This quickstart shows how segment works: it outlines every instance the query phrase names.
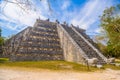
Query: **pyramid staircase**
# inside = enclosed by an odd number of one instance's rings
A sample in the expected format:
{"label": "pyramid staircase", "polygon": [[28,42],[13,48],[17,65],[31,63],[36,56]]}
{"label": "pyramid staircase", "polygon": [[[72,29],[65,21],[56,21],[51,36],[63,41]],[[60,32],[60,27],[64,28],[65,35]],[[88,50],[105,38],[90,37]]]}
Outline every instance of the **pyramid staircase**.
{"label": "pyramid staircase", "polygon": [[10,57],[11,60],[14,61],[24,61],[29,60],[27,61],[34,60],[59,60],[63,60],[63,52],[61,47],[60,46],[59,39],[56,26],[56,23],[54,23],[47,21],[38,20],[35,24],[34,27],[29,27],[23,31],[19,33],[6,42],[6,43],[9,47],[8,46],[6,50],[9,51],[6,53],[9,53]]}
{"label": "pyramid staircase", "polygon": [[11,61],[24,61],[29,60],[27,61],[34,60],[36,61],[41,60],[63,60],[80,63],[84,64],[85,63],[85,59],[89,59],[96,58],[98,59],[98,64],[102,64],[106,63],[107,58],[103,55],[102,54],[90,37],[89,37],[85,34],[85,30],[73,26],[69,27],[68,25],[64,24],[60,24],[57,22],[49,22],[49,20],[41,20],[37,19],[35,25],[34,23],[34,27],[29,27],[25,29],[8,40],[6,42],[4,48],[4,55],[9,55]]}
{"label": "pyramid staircase", "polygon": [[73,26],[71,27],[70,27],[67,25],[63,24],[59,27],[62,27],[69,35],[78,46],[82,49],[84,53],[87,57],[84,58],[88,59],[97,58],[98,59],[98,63],[96,64],[102,64],[106,63],[106,57],[104,57],[96,46],[96,44],[91,40],[93,39],[91,39],[85,34],[84,30],[81,29]]}

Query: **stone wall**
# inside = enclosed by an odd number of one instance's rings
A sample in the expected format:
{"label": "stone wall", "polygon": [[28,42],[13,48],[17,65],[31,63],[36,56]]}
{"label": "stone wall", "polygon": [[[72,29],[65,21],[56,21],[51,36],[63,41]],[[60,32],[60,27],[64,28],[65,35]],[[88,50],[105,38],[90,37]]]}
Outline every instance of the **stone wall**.
{"label": "stone wall", "polygon": [[63,56],[60,54],[49,54],[39,53],[41,54],[36,53],[32,54],[34,53],[28,54],[30,53],[25,53],[23,54],[14,54],[10,55],[10,61],[34,61],[47,60],[63,60]]}
{"label": "stone wall", "polygon": [[[87,47],[92,47],[91,48],[91,52],[93,49],[93,52],[94,50],[97,55],[95,56],[99,56],[97,58],[99,57],[100,60],[100,58],[106,62],[107,60],[107,59],[99,50],[94,44],[95,44],[92,40],[90,41],[89,36],[87,40],[84,35],[85,35],[85,32],[83,36],[82,34],[84,33],[78,33],[80,32],[76,31],[80,29],[75,29],[75,27],[71,27],[73,31],[75,31],[79,36],[80,37],[84,40],[85,44],[86,42],[88,46],[85,48],[87,49]],[[92,45],[91,43],[92,41]],[[87,36],[87,35],[86,34],[86,36]],[[92,55],[92,54],[91,53],[91,55]],[[95,54],[94,53],[94,55],[95,55]],[[89,48],[89,49],[90,49],[90,48]]]}
{"label": "stone wall", "polygon": [[91,44],[90,44],[84,36],[85,35],[81,35],[81,33],[79,33],[78,29],[74,29],[74,28],[69,26],[65,24],[58,24],[58,23],[41,20],[37,20],[33,27],[28,28],[22,31],[11,38],[6,42],[4,47],[5,51],[4,53],[5,55],[9,55],[11,61],[27,61],[31,60],[35,61],[42,60],[62,60],[79,63],[81,64],[85,64],[85,60],[95,58],[97,58],[99,63],[104,63],[104,61],[102,57],[104,57],[103,55],[96,50],[96,48],[92,48],[95,46]]}
{"label": "stone wall", "polygon": [[86,54],[85,56],[85,54],[82,50],[82,48],[81,50],[79,46],[78,48],[78,46],[74,41],[68,34],[60,24],[57,25],[58,32],[60,39],[61,46],[63,49],[64,54],[64,58],[66,61],[75,62],[82,64],[85,64],[85,59],[87,59],[88,58]]}
{"label": "stone wall", "polygon": [[[10,57],[10,55],[15,54],[19,48],[20,44],[21,46],[21,41],[22,43],[24,38],[25,40],[26,35],[27,37],[29,33],[28,32],[30,31],[31,27],[29,27],[25,29],[17,34],[6,41],[3,47],[4,53],[3,51],[3,56],[8,57]],[[26,33],[27,31],[27,35]]]}
{"label": "stone wall", "polygon": [[63,53],[62,49],[60,45],[60,39],[59,39],[57,30],[56,23],[51,22],[47,21],[39,20],[35,23],[34,27],[28,28],[14,36],[6,42],[5,47],[4,45],[5,53],[3,54],[8,55],[9,55],[11,61],[29,61],[34,60],[32,61],[45,60],[61,60],[65,59],[63,57]]}

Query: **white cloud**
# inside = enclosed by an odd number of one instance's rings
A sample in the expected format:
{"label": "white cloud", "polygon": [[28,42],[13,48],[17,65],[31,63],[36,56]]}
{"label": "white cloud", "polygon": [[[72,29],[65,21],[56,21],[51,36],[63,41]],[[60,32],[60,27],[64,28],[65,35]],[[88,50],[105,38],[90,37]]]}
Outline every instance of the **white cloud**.
{"label": "white cloud", "polygon": [[79,28],[87,29],[94,23],[99,20],[99,17],[104,9],[108,6],[111,6],[112,5],[112,1],[110,0],[111,1],[103,0],[87,0],[89,1],[84,4],[86,5],[82,5],[84,6],[79,10],[74,12],[75,14],[74,13],[75,16],[71,19],[70,23],[75,24],[73,25],[78,25],[81,27]]}
{"label": "white cloud", "polygon": [[[79,25],[80,28],[87,29],[97,21],[99,20],[99,17],[97,16],[100,16],[102,12],[107,6],[111,6],[113,1],[114,0],[86,0],[88,1],[84,3],[86,4],[82,4],[82,6],[78,7],[75,6],[75,4],[70,4],[73,3],[69,0],[60,0],[62,1],[56,0],[57,6],[53,3],[51,3],[53,9],[55,9],[55,11],[53,10],[53,15],[50,15],[48,4],[47,0],[42,0],[40,3],[40,0],[30,0],[33,4],[32,9],[28,10],[28,13],[24,12],[21,8],[14,4],[10,3],[8,3],[4,9],[4,16],[1,12],[0,15],[0,19],[6,21],[10,23],[6,25],[6,22],[1,24],[12,30],[21,30],[25,28],[25,27],[22,26],[32,26],[34,23],[36,19],[36,18],[40,17],[42,19],[46,19],[46,17],[50,17],[48,18],[55,20],[55,19],[59,19],[60,22],[66,21],[71,24],[71,23],[75,25]],[[3,4],[0,4],[0,8],[4,7],[5,3],[1,3]],[[12,22],[13,23],[17,24],[15,26],[11,26]],[[99,30],[94,29],[94,32],[99,32]],[[72,8],[71,10],[67,10],[70,8]],[[34,9],[35,8],[37,9]]]}
{"label": "white cloud", "polygon": [[[24,10],[15,4],[11,3],[7,3],[5,7],[4,6],[5,2],[2,2],[1,7],[1,8],[4,7],[2,14],[1,12],[0,15],[1,16],[0,19],[1,19],[9,22],[9,27],[7,24],[6,28],[7,27],[10,29],[15,30],[19,29],[17,28],[21,26],[20,25],[25,25],[25,27],[28,26],[32,26],[37,18],[40,17],[42,19],[46,19],[45,15],[44,17],[43,15],[45,11],[46,13],[47,9],[47,5],[46,1],[42,1],[42,2],[44,5],[45,6],[40,5],[43,7],[37,7],[35,4],[34,7],[36,7],[36,11],[35,12],[32,8],[31,10],[27,10],[27,12],[23,11]],[[14,26],[10,26],[10,23],[13,23],[17,25]],[[44,12],[41,12],[43,11],[41,11],[44,6]],[[20,28],[22,29],[23,26]]]}
{"label": "white cloud", "polygon": [[62,10],[66,10],[70,5],[70,1],[69,0],[65,0],[63,3],[61,8]]}
{"label": "white cloud", "polygon": [[95,31],[96,33],[100,33],[101,32],[101,28],[97,28]]}

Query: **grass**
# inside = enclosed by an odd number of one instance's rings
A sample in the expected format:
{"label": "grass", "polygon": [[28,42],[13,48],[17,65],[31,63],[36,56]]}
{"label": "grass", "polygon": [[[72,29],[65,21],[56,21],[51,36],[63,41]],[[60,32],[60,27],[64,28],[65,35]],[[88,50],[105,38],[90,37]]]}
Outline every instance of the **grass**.
{"label": "grass", "polygon": [[9,61],[9,59],[7,58],[0,58],[0,63]]}
{"label": "grass", "polygon": [[[3,62],[3,59],[0,59],[0,67],[13,67],[28,68],[33,68],[42,69],[57,70],[61,70],[76,71],[80,71],[87,72],[88,71],[87,66],[86,66],[79,64],[71,62],[61,61],[29,61],[15,62],[11,62],[7,60],[4,60]],[[95,71],[99,69],[93,67],[92,67],[91,66],[89,71]],[[2,63],[1,61],[2,60]]]}
{"label": "grass", "polygon": [[[42,69],[57,70],[62,70],[77,71],[81,71],[85,72],[89,70],[88,69],[87,66],[86,66],[79,64],[71,62],[61,61],[28,61],[14,62],[10,62],[9,59],[5,58],[0,58],[0,67],[13,67],[28,68],[33,68]],[[116,70],[120,70],[120,67],[117,67],[113,65],[110,65],[106,64],[105,66],[104,64],[104,69],[108,68],[110,68]],[[103,70],[103,69],[99,69],[94,67],[90,67],[90,70],[88,71],[92,71]],[[118,60],[117,63],[120,63]]]}
{"label": "grass", "polygon": [[109,68],[115,70],[120,70],[120,67],[118,67],[114,65],[106,64],[105,66],[104,64],[104,68]]}
{"label": "grass", "polygon": [[[120,67],[118,67],[114,65],[107,64],[103,66],[105,67],[103,68],[109,68],[115,70],[120,70]],[[116,63],[120,64],[120,59],[116,59],[115,62]]]}
{"label": "grass", "polygon": [[115,61],[116,63],[120,63],[120,59],[116,59]]}

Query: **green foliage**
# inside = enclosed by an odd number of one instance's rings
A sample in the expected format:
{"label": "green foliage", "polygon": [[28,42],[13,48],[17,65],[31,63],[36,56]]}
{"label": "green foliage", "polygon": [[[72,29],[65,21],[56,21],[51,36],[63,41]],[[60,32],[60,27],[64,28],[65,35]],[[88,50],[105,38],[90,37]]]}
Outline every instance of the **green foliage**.
{"label": "green foliage", "polygon": [[107,47],[101,43],[99,42],[97,42],[97,44],[100,50],[102,51],[103,55],[108,56],[109,55],[107,51]]}
{"label": "green foliage", "polygon": [[10,60],[7,58],[0,58],[0,63],[6,62]]}
{"label": "green foliage", "polygon": [[2,46],[4,42],[4,38],[2,37],[0,37],[0,46]]}
{"label": "green foliage", "polygon": [[2,46],[4,42],[4,37],[1,37],[2,28],[1,30],[0,28],[0,46]]}
{"label": "green foliage", "polygon": [[104,30],[105,30],[106,34],[109,39],[108,43],[107,44],[107,51],[109,55],[110,53],[110,56],[116,57],[120,57],[120,5],[116,5],[118,6],[108,8],[105,10],[104,11],[103,15],[101,17],[101,25]]}

